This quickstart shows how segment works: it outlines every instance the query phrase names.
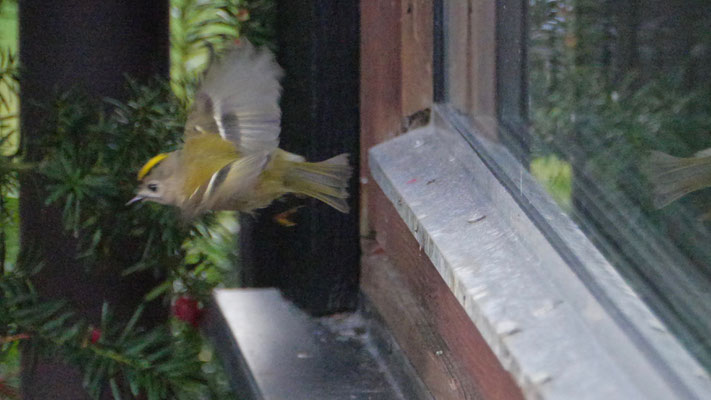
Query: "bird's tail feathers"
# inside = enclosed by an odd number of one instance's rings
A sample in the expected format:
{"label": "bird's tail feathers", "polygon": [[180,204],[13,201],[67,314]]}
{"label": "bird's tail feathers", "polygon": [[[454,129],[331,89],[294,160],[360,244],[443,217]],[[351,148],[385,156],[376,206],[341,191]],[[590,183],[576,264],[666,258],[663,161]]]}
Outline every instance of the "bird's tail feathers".
{"label": "bird's tail feathers", "polygon": [[349,207],[347,202],[348,194],[348,182],[353,171],[349,163],[348,154],[344,153],[321,162],[295,162],[285,177],[285,184],[292,192],[315,198],[344,213],[349,213]]}
{"label": "bird's tail feathers", "polygon": [[655,207],[661,208],[689,193],[711,185],[711,156],[700,155],[695,157],[684,158],[676,157],[653,150],[642,169],[653,186],[653,201]]}

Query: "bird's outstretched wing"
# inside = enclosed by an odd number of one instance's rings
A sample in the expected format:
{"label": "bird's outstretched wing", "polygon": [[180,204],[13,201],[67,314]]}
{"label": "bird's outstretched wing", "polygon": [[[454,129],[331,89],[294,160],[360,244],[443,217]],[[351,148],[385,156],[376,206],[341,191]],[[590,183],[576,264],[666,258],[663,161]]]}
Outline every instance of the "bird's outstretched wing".
{"label": "bird's outstretched wing", "polygon": [[222,57],[214,61],[208,70],[196,94],[185,128],[186,139],[194,135],[209,134],[218,134],[224,139],[233,143],[242,155],[274,150],[278,146],[281,117],[281,111],[278,103],[281,92],[280,80],[282,71],[271,52],[265,48],[256,48],[248,41],[243,39]]}

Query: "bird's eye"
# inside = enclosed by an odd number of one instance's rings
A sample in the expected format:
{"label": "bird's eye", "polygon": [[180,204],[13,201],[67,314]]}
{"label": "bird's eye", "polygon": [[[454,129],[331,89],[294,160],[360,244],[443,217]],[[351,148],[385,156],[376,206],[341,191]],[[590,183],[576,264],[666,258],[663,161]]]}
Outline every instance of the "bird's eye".
{"label": "bird's eye", "polygon": [[151,183],[147,185],[147,188],[153,192],[156,192],[158,189],[158,185],[154,183]]}

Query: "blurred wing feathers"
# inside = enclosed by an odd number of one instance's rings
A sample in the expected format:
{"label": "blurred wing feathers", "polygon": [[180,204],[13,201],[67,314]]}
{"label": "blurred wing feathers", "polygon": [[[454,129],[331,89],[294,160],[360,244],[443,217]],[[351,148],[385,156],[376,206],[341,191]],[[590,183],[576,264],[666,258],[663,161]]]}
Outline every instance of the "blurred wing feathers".
{"label": "blurred wing feathers", "polygon": [[281,111],[278,103],[281,91],[279,80],[282,75],[282,71],[271,52],[264,48],[257,49],[245,39],[210,66],[197,93],[186,124],[185,136],[203,133],[211,133],[218,134],[224,139],[234,143],[240,153],[246,154],[272,150],[278,146],[280,127]]}

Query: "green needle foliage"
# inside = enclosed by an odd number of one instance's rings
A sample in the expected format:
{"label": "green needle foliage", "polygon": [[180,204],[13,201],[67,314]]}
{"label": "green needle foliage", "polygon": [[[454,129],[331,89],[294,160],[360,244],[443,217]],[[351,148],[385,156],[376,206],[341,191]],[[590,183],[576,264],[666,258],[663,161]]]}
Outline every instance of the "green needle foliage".
{"label": "green needle foliage", "polygon": [[[166,279],[146,296],[146,301],[160,299],[167,305],[180,294],[205,301],[216,286],[228,282],[234,259],[235,230],[228,215],[209,215],[191,223],[185,222],[173,208],[148,203],[126,207],[125,202],[132,196],[136,183],[135,173],[147,159],[161,151],[168,151],[179,145],[185,113],[165,81],[146,85],[129,82],[130,101],[107,100],[110,111],[106,113],[107,104],[95,104],[75,92],[60,93],[46,111],[47,119],[41,137],[46,138],[33,145],[45,156],[35,167],[35,184],[42,185],[47,193],[45,203],[61,208],[64,227],[76,240],[76,268],[122,268],[125,276],[144,269]],[[38,354],[59,356],[67,362],[80,368],[84,375],[84,385],[91,396],[98,399],[104,390],[110,390],[116,399],[144,396],[149,399],[187,399],[224,398],[227,387],[207,387],[214,380],[202,373],[206,364],[197,357],[205,346],[202,337],[185,323],[174,321],[147,330],[137,324],[143,305],[128,322],[115,320],[105,304],[99,331],[100,339],[95,343],[91,343],[92,328],[71,309],[66,301],[42,301],[32,287],[31,278],[41,267],[35,256],[25,258],[14,273],[7,272],[0,277],[0,337],[10,338],[9,343],[26,339]],[[13,347],[8,343],[2,351],[10,351]]]}
{"label": "green needle foliage", "polygon": [[139,308],[125,325],[116,324],[107,305],[103,307],[100,327],[91,327],[72,310],[65,301],[40,301],[29,280],[17,274],[7,274],[0,282],[0,317],[3,338],[32,339],[29,343],[39,354],[59,356],[76,365],[81,365],[84,374],[83,383],[92,397],[98,398],[108,383],[115,399],[132,398],[143,395],[150,399],[197,399],[207,382],[201,371],[202,363],[197,356],[200,346],[195,335],[176,335],[166,326],[159,326],[147,331],[137,325],[143,308]]}
{"label": "green needle foliage", "polygon": [[[195,221],[184,221],[175,209],[151,203],[125,205],[136,189],[136,173],[151,156],[179,148],[190,100],[210,56],[209,47],[217,51],[246,32],[252,41],[263,45],[271,36],[272,1],[233,1],[172,0],[171,10],[173,71],[170,83],[158,80],[145,84],[127,79],[128,100],[105,99],[97,102],[74,90],[56,93],[52,103],[45,105],[43,128],[33,143],[24,143],[40,156],[33,165],[23,164],[16,145],[15,123],[12,105],[17,96],[16,57],[0,52],[0,168],[0,294],[0,364],[17,356],[19,343],[24,343],[29,355],[58,357],[83,372],[85,389],[94,399],[109,391],[115,399],[217,399],[232,398],[221,367],[209,345],[193,326],[175,317],[150,329],[140,326],[145,303],[158,301],[167,307],[181,295],[205,304],[213,288],[238,284],[234,270],[237,224],[233,213],[208,214]],[[43,189],[45,205],[61,210],[63,227],[74,240],[77,273],[94,273],[101,269],[119,270],[126,276],[145,270],[163,281],[145,295],[144,301],[129,320],[114,317],[109,304],[104,304],[99,326],[93,326],[64,300],[43,300],[32,286],[33,275],[42,269],[44,259],[32,245],[25,243],[16,264],[7,256],[5,227],[16,220],[17,175],[31,170],[24,182]],[[0,397],[15,390],[7,385],[18,380],[7,378],[0,367]]]}
{"label": "green needle foliage", "polygon": [[113,110],[107,115],[102,111],[103,105],[95,105],[73,92],[60,94],[47,113],[49,121],[42,136],[47,139],[38,145],[46,156],[38,169],[47,192],[45,204],[61,207],[64,225],[78,240],[78,252],[87,265],[116,261],[133,271],[149,269],[160,269],[165,265],[177,265],[181,257],[181,247],[191,228],[173,209],[148,204],[126,207],[125,202],[132,197],[136,184],[135,172],[153,155],[173,149],[178,145],[185,113],[172,95],[167,84],[158,82],[148,86],[142,86],[130,81],[131,101],[107,100]]}
{"label": "green needle foliage", "polygon": [[0,50],[0,274],[4,271],[5,267],[13,264],[16,245],[16,230],[11,229],[17,227],[17,172],[27,167],[19,163],[18,151],[16,143],[16,119],[15,106],[17,102],[18,87],[17,82],[17,61],[15,55],[9,50]]}
{"label": "green needle foliage", "polygon": [[249,38],[256,45],[271,45],[273,41],[273,20],[275,13],[273,0],[219,0],[215,1],[195,0],[172,0],[171,5],[171,77],[175,94],[184,103],[188,103],[198,78],[211,56],[211,52],[218,52],[233,41],[243,35]]}

